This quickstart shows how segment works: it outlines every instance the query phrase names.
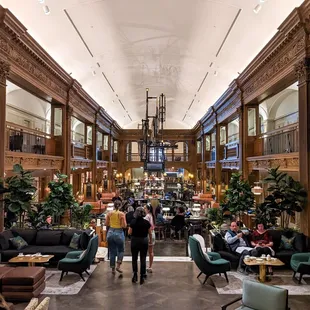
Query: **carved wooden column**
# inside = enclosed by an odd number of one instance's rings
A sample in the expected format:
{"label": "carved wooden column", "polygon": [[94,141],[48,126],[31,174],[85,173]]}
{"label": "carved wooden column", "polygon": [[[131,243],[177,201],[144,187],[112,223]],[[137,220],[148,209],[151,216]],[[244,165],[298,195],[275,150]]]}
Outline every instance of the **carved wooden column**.
{"label": "carved wooden column", "polygon": [[69,182],[71,171],[71,120],[73,108],[68,105],[64,107],[63,108],[63,122],[62,126],[63,130],[63,136],[64,156],[64,172],[68,177],[68,182]]}
{"label": "carved wooden column", "polygon": [[215,193],[217,202],[220,202],[221,188],[221,164],[219,160],[220,160],[220,124],[217,123],[217,120],[216,122],[216,154],[215,173],[216,191]]}
{"label": "carved wooden column", "polygon": [[96,123],[97,119],[97,115],[96,113],[95,122],[92,126],[92,169],[92,181],[94,189],[93,192],[93,201],[97,201],[97,196],[96,198],[97,190],[97,136],[98,126]]}
{"label": "carved wooden column", "polygon": [[[10,67],[8,63],[0,60],[0,137],[1,141],[0,146],[0,179],[4,179],[5,165],[5,156],[6,136],[6,85],[8,74],[9,76]],[[4,214],[3,205],[4,204],[0,203],[0,232],[4,231]],[[2,200],[2,195],[0,195],[0,200]]]}
{"label": "carved wooden column", "polygon": [[112,164],[112,130],[113,122],[110,127],[110,131],[108,137],[108,155],[109,153],[108,162],[108,190],[110,193],[113,189],[113,185],[114,179],[113,181]]}
{"label": "carved wooden column", "polygon": [[299,175],[300,181],[308,193],[308,201],[301,215],[301,230],[305,235],[310,236],[310,58],[306,58],[297,65],[296,66],[296,71],[298,76],[299,98]]}
{"label": "carved wooden column", "polygon": [[202,192],[205,193],[206,191],[206,168],[205,164],[206,160],[206,137],[204,134],[204,129],[202,125],[201,131],[202,129],[201,139],[202,143],[201,141],[201,184]]}
{"label": "carved wooden column", "polygon": [[244,178],[247,178],[248,174],[248,168],[246,160],[245,150],[246,150],[245,146],[246,138],[247,131],[245,130],[248,126],[245,126],[246,120],[245,110],[243,105],[242,104],[238,110],[239,120],[239,147],[238,151],[239,155],[239,171],[241,171]]}

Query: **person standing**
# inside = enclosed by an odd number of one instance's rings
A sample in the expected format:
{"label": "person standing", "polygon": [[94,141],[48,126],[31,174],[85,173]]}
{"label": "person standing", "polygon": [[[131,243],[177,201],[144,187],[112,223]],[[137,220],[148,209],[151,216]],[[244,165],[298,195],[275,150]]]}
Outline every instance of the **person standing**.
{"label": "person standing", "polygon": [[[112,270],[112,274],[115,275],[115,270],[122,274],[124,272],[120,269],[122,262],[124,254],[124,246],[125,238],[123,229],[127,227],[126,218],[124,213],[119,211],[121,204],[121,200],[114,200],[114,210],[108,213],[106,217],[106,225],[108,228],[107,240],[108,242],[108,247],[110,255],[110,266]],[[116,256],[117,258],[117,266],[115,269]]]}
{"label": "person standing", "polygon": [[144,219],[148,221],[150,223],[151,227],[152,239],[150,243],[149,244],[148,250],[149,252],[149,267],[147,268],[147,272],[152,273],[152,268],[154,256],[155,235],[155,223],[156,221],[154,217],[153,210],[152,206],[149,204],[147,204],[144,208],[146,215]]}
{"label": "person standing", "polygon": [[129,227],[128,234],[131,235],[131,241],[132,263],[133,275],[132,282],[136,283],[138,279],[137,275],[138,271],[138,267],[137,263],[139,251],[140,253],[140,284],[144,284],[144,278],[146,274],[146,258],[147,254],[148,246],[152,241],[152,234],[151,225],[148,221],[143,218],[145,214],[143,207],[138,207],[135,212],[134,218],[131,222]]}

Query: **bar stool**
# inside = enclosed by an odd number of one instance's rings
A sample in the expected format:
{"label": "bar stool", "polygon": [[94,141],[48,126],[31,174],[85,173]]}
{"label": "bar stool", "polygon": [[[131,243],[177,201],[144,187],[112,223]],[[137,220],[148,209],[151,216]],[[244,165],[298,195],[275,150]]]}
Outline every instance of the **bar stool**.
{"label": "bar stool", "polygon": [[164,224],[158,224],[160,225],[156,225],[155,228],[155,234],[158,233],[158,240],[161,240],[161,236],[163,236],[163,240],[166,240],[166,225]]}

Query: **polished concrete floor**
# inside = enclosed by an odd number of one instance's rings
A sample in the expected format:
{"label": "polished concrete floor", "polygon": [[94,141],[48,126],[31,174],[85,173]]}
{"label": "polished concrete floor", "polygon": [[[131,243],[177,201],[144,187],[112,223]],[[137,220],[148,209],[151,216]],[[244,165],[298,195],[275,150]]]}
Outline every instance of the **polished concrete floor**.
{"label": "polished concrete floor", "polygon": [[[82,289],[77,295],[65,296],[66,295],[58,296],[50,295],[51,299],[50,310],[67,310],[71,309],[78,310],[86,309],[91,310],[120,310],[165,309],[196,310],[207,309],[211,310],[220,309],[221,305],[234,299],[236,295],[219,295],[216,290],[212,285],[212,281],[203,285],[196,277],[199,271],[193,262],[155,262],[153,274],[149,274],[148,278],[145,284],[141,285],[131,283],[131,262],[124,262],[123,267],[124,273],[123,277],[113,276],[110,271],[109,262],[101,262]],[[310,296],[289,296],[289,305],[291,309],[308,310],[310,303]],[[20,304],[15,309],[19,310],[24,309],[24,304]]]}

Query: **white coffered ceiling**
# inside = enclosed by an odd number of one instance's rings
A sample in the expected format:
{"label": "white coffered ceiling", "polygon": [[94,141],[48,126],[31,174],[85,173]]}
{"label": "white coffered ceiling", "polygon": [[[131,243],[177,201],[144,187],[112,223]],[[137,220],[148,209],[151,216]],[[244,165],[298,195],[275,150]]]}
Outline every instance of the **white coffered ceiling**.
{"label": "white coffered ceiling", "polygon": [[[224,91],[276,32],[277,28],[294,8],[301,4],[303,0],[129,0],[45,0],[42,5],[39,0],[0,0],[2,6],[9,9],[27,28],[29,32],[72,77],[78,80],[86,91],[122,126],[128,128],[136,128],[145,113],[145,88],[149,88],[151,97],[165,92],[167,99],[167,117],[166,128],[192,128]],[[258,14],[253,13],[253,9],[259,2],[263,6]],[[43,10],[44,5],[49,6],[50,14],[46,16]]]}

